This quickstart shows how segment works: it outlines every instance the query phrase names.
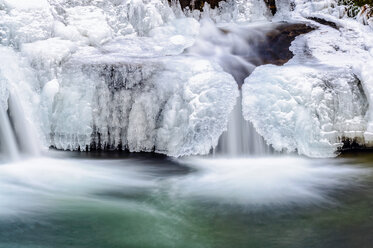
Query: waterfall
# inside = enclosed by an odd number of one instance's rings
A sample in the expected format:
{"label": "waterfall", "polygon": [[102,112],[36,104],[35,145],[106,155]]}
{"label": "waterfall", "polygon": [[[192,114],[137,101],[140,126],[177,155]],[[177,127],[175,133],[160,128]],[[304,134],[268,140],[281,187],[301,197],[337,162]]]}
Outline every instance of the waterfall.
{"label": "waterfall", "polygon": [[10,119],[14,129],[16,136],[17,143],[20,151],[26,155],[34,156],[38,155],[39,151],[39,146],[37,143],[37,137],[35,137],[33,128],[31,124],[26,120],[24,112],[17,94],[11,94],[9,98],[9,113]]}
{"label": "waterfall", "polygon": [[0,107],[0,160],[2,156],[6,158],[5,159],[15,160],[19,157],[19,153],[16,140],[10,121],[7,112],[2,108],[4,107]]}
{"label": "waterfall", "polygon": [[222,67],[224,71],[232,75],[236,82],[240,92],[236,105],[230,115],[227,131],[223,133],[219,140],[218,145],[213,152],[218,155],[239,157],[237,156],[258,156],[267,154],[271,152],[271,148],[257,132],[252,124],[244,119],[242,112],[242,95],[241,88],[246,78],[252,73],[256,66],[264,63],[260,55],[261,47],[267,45],[266,34],[276,27],[270,24],[256,25],[249,26],[244,28],[236,25],[226,26],[223,28],[218,28],[210,20],[206,19],[202,21],[202,34],[193,47],[188,50],[190,53],[206,57],[210,60],[217,62]]}
{"label": "waterfall", "polygon": [[251,122],[247,121],[243,118],[242,111],[242,93],[240,90],[240,95],[237,99],[237,103],[230,116],[227,131],[223,133],[219,141],[218,146],[216,150],[216,154],[226,155],[234,157],[251,155],[254,156],[258,156],[265,155],[271,153],[271,148],[266,143],[262,136],[259,135],[253,126]]}
{"label": "waterfall", "polygon": [[8,102],[8,108],[7,112],[3,107],[0,107],[0,160],[16,160],[22,156],[34,156],[38,155],[39,151],[39,146],[33,130],[32,126],[25,117],[25,114],[22,107],[17,95],[13,93],[9,95]]}

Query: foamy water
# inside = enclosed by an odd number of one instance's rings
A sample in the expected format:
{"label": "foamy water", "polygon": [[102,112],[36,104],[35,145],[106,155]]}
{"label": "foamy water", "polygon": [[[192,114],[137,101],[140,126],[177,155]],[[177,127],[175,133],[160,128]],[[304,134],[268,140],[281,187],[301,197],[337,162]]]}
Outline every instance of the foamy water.
{"label": "foamy water", "polygon": [[211,159],[197,158],[187,159],[182,162],[190,166],[195,168],[199,171],[189,175],[179,180],[175,183],[179,188],[181,194],[188,196],[195,196],[214,200],[220,202],[233,204],[250,205],[255,205],[259,206],[266,205],[317,204],[323,202],[329,202],[333,200],[328,196],[331,191],[337,190],[358,183],[364,174],[369,173],[368,169],[356,167],[338,165],[337,161],[327,160],[314,160],[296,157],[263,157],[265,158],[223,159]]}
{"label": "foamy water", "polygon": [[[4,164],[0,166],[0,216],[38,213],[55,208],[59,208],[64,202],[95,201],[112,201],[104,197],[106,192],[149,194],[162,190],[169,194],[172,202],[173,197],[187,199],[194,199],[249,207],[258,206],[275,206],[316,204],[333,201],[331,193],[335,191],[358,183],[370,170],[358,167],[339,165],[337,161],[327,160],[314,160],[291,157],[274,157],[270,158],[240,159],[221,159],[193,158],[177,160],[175,164],[170,165],[170,161],[162,161],[156,167],[152,166],[152,162],[132,159],[104,160],[69,159],[65,160],[46,158],[33,159],[11,164]],[[185,165],[191,172],[177,174],[169,173],[160,173],[166,166],[177,171],[185,170]]]}

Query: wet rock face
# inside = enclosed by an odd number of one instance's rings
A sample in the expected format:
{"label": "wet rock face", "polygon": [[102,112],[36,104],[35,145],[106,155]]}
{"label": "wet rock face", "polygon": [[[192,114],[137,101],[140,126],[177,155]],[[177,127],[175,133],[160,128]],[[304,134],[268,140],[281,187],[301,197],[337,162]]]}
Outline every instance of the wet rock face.
{"label": "wet rock face", "polygon": [[308,19],[312,20],[319,23],[323,25],[325,25],[338,30],[339,28],[339,27],[335,22],[329,21],[326,20],[321,18],[315,17],[309,17]]}
{"label": "wet rock face", "polygon": [[210,8],[215,8],[219,6],[219,2],[223,1],[225,0],[179,0],[180,4],[183,10],[184,9],[188,8],[192,10],[196,9],[202,11],[206,3],[207,3],[212,7]]}
{"label": "wet rock face", "polygon": [[[293,40],[298,36],[312,31],[316,28],[300,23],[289,24],[291,23],[283,23],[278,25],[272,30],[268,32],[263,36],[251,41],[252,40],[247,41],[250,46],[254,52],[247,56],[242,57],[246,60],[256,66],[267,64],[282,65],[289,61],[294,55],[289,49]],[[231,31],[222,29],[221,31],[227,35]]]}
{"label": "wet rock face", "polygon": [[[208,3],[212,9],[218,7],[220,2],[226,0],[179,0],[180,4],[182,8],[183,9],[190,8],[188,9],[194,10],[194,9],[202,11],[206,3]],[[274,15],[277,13],[276,0],[264,0],[267,6],[270,10],[273,16]],[[170,1],[172,0],[168,0]]]}
{"label": "wet rock face", "polygon": [[264,2],[265,2],[267,6],[270,10],[273,16],[274,15],[275,15],[277,11],[276,2],[275,0],[264,0]]}
{"label": "wet rock face", "polygon": [[298,36],[302,34],[305,34],[314,30],[314,28],[303,24],[289,24],[285,23],[280,25],[275,29],[271,32],[267,33],[265,39],[257,44],[256,51],[257,51],[261,61],[259,64],[258,63],[256,58],[246,58],[250,61],[257,65],[266,64],[282,65],[290,60],[294,55],[289,49],[292,41]]}

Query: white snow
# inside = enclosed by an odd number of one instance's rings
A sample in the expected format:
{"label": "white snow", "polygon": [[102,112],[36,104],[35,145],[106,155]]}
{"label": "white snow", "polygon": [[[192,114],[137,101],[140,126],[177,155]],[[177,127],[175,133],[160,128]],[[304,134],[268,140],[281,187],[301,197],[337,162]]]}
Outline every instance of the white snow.
{"label": "white snow", "polygon": [[197,154],[207,154],[217,143],[219,137],[226,127],[229,113],[233,108],[238,92],[236,84],[232,76],[222,71],[220,67],[206,60],[190,57],[179,57],[135,60],[130,58],[111,60],[105,56],[97,57],[91,60],[92,64],[80,60],[78,55],[65,70],[61,79],[60,91],[55,97],[55,110],[52,117],[51,124],[52,145],[62,149],[78,149],[85,150],[94,140],[99,147],[116,147],[120,144],[131,151],[155,151],[174,156]]}
{"label": "white snow", "polygon": [[306,18],[311,17],[318,17],[337,24],[338,29],[312,22],[318,29],[308,34],[298,37],[293,43],[290,49],[296,55],[288,63],[281,67],[269,65],[258,67],[247,80],[243,88],[243,112],[246,119],[252,121],[260,134],[277,150],[294,151],[308,156],[315,157],[335,156],[337,150],[342,147],[342,139],[348,139],[364,146],[371,146],[371,108],[371,93],[370,65],[373,60],[371,52],[373,35],[372,29],[337,13],[339,8],[334,1],[294,1],[298,5],[293,13],[281,8],[275,19],[279,20],[292,18],[309,22]]}
{"label": "white snow", "polygon": [[[11,8],[11,5],[5,4],[2,9],[0,0],[0,44],[6,45],[10,45],[18,47],[23,43],[50,38],[52,34],[53,24],[53,18],[52,14],[48,8]],[[11,0],[12,4],[17,2],[18,7],[18,0]],[[19,5],[23,7],[22,2],[29,2],[27,1],[20,1]],[[30,1],[30,5],[33,6],[32,3],[35,3],[39,1]],[[25,4],[24,6],[27,7],[29,5]]]}
{"label": "white snow", "polygon": [[[272,19],[262,0],[229,0],[213,10],[206,5],[203,13],[195,11],[183,13],[176,5],[170,6],[166,0],[88,0],[80,1],[58,0],[0,0],[0,102],[6,110],[9,93],[19,95],[27,120],[36,124],[43,144],[61,149],[84,150],[92,144],[100,148],[114,148],[121,145],[131,151],[155,151],[175,156],[208,153],[226,128],[229,116],[238,95],[237,87],[231,75],[222,71],[235,72],[242,67],[254,70],[249,63],[233,53],[251,50],[244,42],[251,37],[250,30],[242,40],[235,34],[256,23],[271,20],[309,23],[319,28],[308,34],[297,37],[290,48],[296,56],[283,66],[264,65],[257,68],[243,86],[243,113],[268,143],[278,150],[293,151],[313,157],[334,156],[345,138],[369,146],[373,146],[373,80],[371,75],[373,48],[373,32],[367,19],[349,18],[343,6],[338,6],[334,0],[278,0],[278,14]],[[321,18],[336,23],[337,29],[311,21],[309,17]],[[217,27],[229,28],[231,34],[223,36]]]}
{"label": "white snow", "polygon": [[288,65],[282,66],[266,65],[256,69],[250,77],[246,79],[243,89],[243,113],[246,119],[251,120],[258,131],[277,150],[298,151],[298,153],[314,157],[320,157],[333,156],[336,149],[341,146],[342,137],[361,136],[366,127],[365,115],[367,108],[366,100],[358,87],[358,81],[350,71],[334,67],[318,66]]}
{"label": "white snow", "polygon": [[[48,8],[49,6],[49,4],[47,0],[2,0],[3,4],[9,8],[22,9],[41,9]],[[1,4],[1,0],[0,2]]]}
{"label": "white snow", "polygon": [[66,20],[68,25],[75,28],[79,32],[82,37],[86,37],[90,45],[97,46],[102,44],[107,41],[111,39],[113,31],[107,22],[105,15],[103,11],[97,7],[91,6],[78,6],[76,7],[67,9],[66,12],[67,17]]}

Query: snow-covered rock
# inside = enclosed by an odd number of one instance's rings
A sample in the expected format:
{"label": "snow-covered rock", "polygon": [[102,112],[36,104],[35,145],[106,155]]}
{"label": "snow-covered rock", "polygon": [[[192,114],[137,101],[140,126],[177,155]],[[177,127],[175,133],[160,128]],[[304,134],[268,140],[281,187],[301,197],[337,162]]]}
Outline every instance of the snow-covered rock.
{"label": "snow-covered rock", "polygon": [[266,65],[256,69],[250,77],[246,79],[243,89],[243,114],[246,119],[252,121],[257,130],[276,150],[297,151],[301,154],[314,157],[334,156],[336,149],[341,147],[343,139],[355,139],[360,138],[359,142],[363,144],[363,134],[366,127],[366,121],[365,117],[368,105],[364,92],[359,81],[351,71],[334,67],[291,65],[280,66]]}
{"label": "snow-covered rock", "polygon": [[232,76],[222,71],[219,66],[202,59],[181,56],[172,58],[140,59],[126,58],[111,60],[110,56],[94,57],[89,60],[82,59],[77,55],[64,67],[60,81],[60,89],[55,97],[53,114],[51,118],[51,127],[52,145],[59,149],[84,150],[88,148],[93,144],[98,148],[116,148],[120,146],[136,152],[143,151],[154,151],[174,156],[209,153],[212,147],[216,146],[219,137],[226,127],[229,113],[233,109],[238,93],[236,83]]}
{"label": "snow-covered rock", "polygon": [[[354,20],[338,14],[338,7],[334,1],[315,1],[295,0],[295,10],[289,12],[283,4],[275,19],[300,20],[308,22],[317,27],[315,31],[299,37],[293,42],[290,50],[296,55],[288,63],[281,67],[269,65],[258,67],[247,80],[243,88],[243,109],[245,118],[253,122],[259,133],[277,150],[296,151],[300,154],[315,157],[334,156],[343,143],[355,143],[364,147],[372,147],[371,126],[372,107],[371,92],[371,73],[373,34],[369,27],[360,24]],[[323,24],[309,20],[312,16],[327,21]]]}
{"label": "snow-covered rock", "polygon": [[[250,73],[255,67],[237,54],[252,49],[246,40],[252,38],[250,32],[240,40],[234,35],[227,35],[218,28],[231,27],[238,31],[250,22],[263,22],[272,18],[262,0],[228,0],[215,9],[205,6],[203,13],[196,11],[183,13],[177,4],[170,6],[167,0],[0,0],[0,103],[6,110],[9,93],[16,92],[24,108],[26,119],[36,124],[46,147],[53,146],[59,149],[82,150],[92,148],[127,148],[131,151],[154,151],[174,156],[208,153],[218,142],[219,137],[226,128],[229,116],[238,95],[237,86],[231,75],[244,68]],[[252,122],[259,133],[277,150],[294,151],[313,157],[333,156],[346,140],[365,146],[373,146],[373,85],[371,69],[373,65],[373,32],[369,25],[363,25],[356,19],[349,18],[343,6],[339,6],[335,0],[277,0],[278,12],[272,20],[309,23],[318,29],[295,39],[290,49],[296,56],[283,66],[264,65],[256,68],[243,86],[243,116]],[[361,17],[362,22],[369,24],[372,20]],[[334,24],[330,26],[322,24],[321,19]]]}

